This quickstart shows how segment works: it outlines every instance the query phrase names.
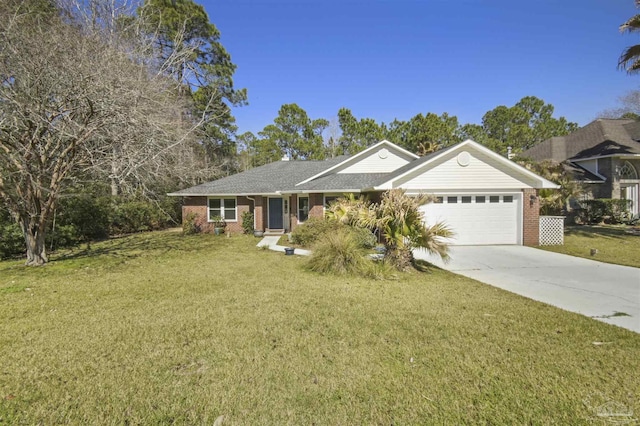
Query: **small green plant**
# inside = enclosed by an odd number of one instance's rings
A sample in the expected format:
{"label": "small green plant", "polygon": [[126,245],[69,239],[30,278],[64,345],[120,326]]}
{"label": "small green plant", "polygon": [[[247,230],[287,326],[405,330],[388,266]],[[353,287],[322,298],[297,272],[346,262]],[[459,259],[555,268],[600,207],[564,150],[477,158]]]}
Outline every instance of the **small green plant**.
{"label": "small green plant", "polygon": [[244,212],[242,215],[242,223],[243,233],[246,234],[252,234],[254,229],[254,213],[250,212]]}
{"label": "small green plant", "polygon": [[225,228],[227,224],[224,218],[220,216],[213,216],[212,218],[211,216],[211,221],[213,224],[214,228]]}
{"label": "small green plant", "polygon": [[197,214],[192,212],[188,213],[183,222],[183,234],[187,235],[191,235],[196,234],[200,232],[200,228],[197,222]]}

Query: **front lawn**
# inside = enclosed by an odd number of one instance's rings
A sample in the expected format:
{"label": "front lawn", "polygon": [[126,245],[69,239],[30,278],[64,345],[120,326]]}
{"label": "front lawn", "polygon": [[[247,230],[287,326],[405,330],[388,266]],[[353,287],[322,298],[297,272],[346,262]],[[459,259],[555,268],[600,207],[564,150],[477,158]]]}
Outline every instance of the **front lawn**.
{"label": "front lawn", "polygon": [[0,424],[211,424],[223,414],[225,424],[553,424],[585,424],[597,421],[596,408],[612,400],[640,413],[640,335],[572,313],[562,311],[441,270],[401,274],[396,281],[371,281],[359,277],[341,278],[307,273],[301,266],[306,259],[256,248],[257,239],[246,236],[185,236],[173,231],[137,235],[97,244],[92,251],[53,256],[54,261],[42,268],[23,268],[19,262],[0,262]]}
{"label": "front lawn", "polygon": [[[640,233],[633,234],[629,232],[640,232],[640,228],[625,226],[604,226],[575,226],[565,228],[564,246],[542,246],[541,249],[599,261],[609,263],[631,266],[640,268]],[[591,254],[592,249],[598,250],[596,254]]]}

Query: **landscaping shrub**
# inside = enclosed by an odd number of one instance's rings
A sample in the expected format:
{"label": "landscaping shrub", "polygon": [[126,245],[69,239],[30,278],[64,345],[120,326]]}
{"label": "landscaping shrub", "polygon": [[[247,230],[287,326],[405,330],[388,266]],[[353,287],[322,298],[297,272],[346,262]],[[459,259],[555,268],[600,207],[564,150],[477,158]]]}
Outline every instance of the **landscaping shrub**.
{"label": "landscaping shrub", "polygon": [[110,201],[108,197],[96,197],[86,194],[79,194],[73,196],[62,198],[59,201],[56,213],[56,223],[49,234],[50,245],[55,248],[71,246],[80,242],[85,242],[88,244],[91,240],[102,239],[108,237],[110,220],[111,206]]}
{"label": "landscaping shrub", "polygon": [[200,232],[200,228],[196,220],[197,216],[194,212],[189,212],[183,221],[183,233],[186,235],[192,235]]}
{"label": "landscaping shrub", "polygon": [[355,234],[345,227],[341,227],[333,232],[326,233],[319,238],[313,248],[313,252],[308,261],[307,265],[310,270],[322,273],[333,273],[341,275],[348,274],[358,274],[366,270],[367,263],[373,263],[373,261],[367,259],[364,251],[359,245],[355,238]]}
{"label": "landscaping shrub", "polygon": [[335,231],[341,227],[342,225],[334,221],[317,218],[309,218],[304,224],[295,228],[291,235],[291,241],[295,244],[308,247],[317,241],[322,235]]}
{"label": "landscaping shrub", "polygon": [[151,202],[147,201],[125,201],[115,204],[112,215],[111,228],[111,234],[124,234],[145,231],[163,229],[169,226],[173,220],[163,209]]}
{"label": "landscaping shrub", "polygon": [[75,246],[82,242],[82,240],[76,227],[72,224],[65,225],[55,224],[57,225],[47,232],[46,239],[46,244],[47,250],[55,250],[57,249]]}
{"label": "landscaping shrub", "polygon": [[[307,262],[307,266],[310,270],[321,273],[328,273],[340,275],[354,274],[373,279],[388,279],[395,276],[397,271],[391,264],[385,261],[374,261],[369,252],[363,246],[363,239],[368,245],[371,239],[362,232],[362,228],[357,228],[344,225],[335,228],[333,232],[327,232],[319,237]],[[367,231],[372,236],[374,235]]]}
{"label": "landscaping shrub", "polygon": [[377,239],[375,235],[367,228],[355,227],[349,227],[359,247],[366,249],[371,249],[375,247],[377,243]]}
{"label": "landscaping shrub", "polygon": [[589,223],[610,223],[612,224],[624,222],[629,219],[629,210],[631,201],[623,199],[594,199],[592,200],[587,200],[582,202],[582,210],[583,220]]}
{"label": "landscaping shrub", "polygon": [[369,229],[360,227],[341,224],[335,220],[327,219],[309,218],[303,226],[298,226],[291,234],[291,241],[295,244],[307,247],[311,246],[322,237],[327,234],[335,232],[339,230],[345,230],[350,233],[359,247],[365,249],[371,249],[376,245],[377,241],[376,237]]}
{"label": "landscaping shrub", "polygon": [[252,234],[254,229],[254,213],[250,212],[244,212],[242,215],[242,223],[243,233],[246,234]]}

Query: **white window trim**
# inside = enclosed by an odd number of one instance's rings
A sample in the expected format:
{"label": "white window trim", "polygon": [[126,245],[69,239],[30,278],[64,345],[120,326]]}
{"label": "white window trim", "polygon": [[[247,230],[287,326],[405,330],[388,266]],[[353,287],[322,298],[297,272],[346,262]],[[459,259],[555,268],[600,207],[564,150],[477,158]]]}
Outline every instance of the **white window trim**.
{"label": "white window trim", "polygon": [[308,220],[310,212],[310,198],[309,196],[303,197],[298,196],[297,200],[296,211],[297,224],[302,224],[306,222],[306,220],[302,221],[300,219],[300,200],[303,199],[307,199],[307,220]]}
{"label": "white window trim", "polygon": [[327,194],[323,194],[323,213],[326,212],[327,201],[325,200],[328,198],[336,198],[334,199],[340,198],[345,196],[345,194],[343,193],[325,193]]}
{"label": "white window trim", "polygon": [[[632,182],[638,180],[640,177],[638,171],[630,161],[626,160],[621,163],[623,164],[619,166],[619,168],[618,173],[621,181],[627,181]],[[634,176],[622,176],[622,171],[624,168],[628,168],[632,175],[636,175]]]}
{"label": "white window trim", "polygon": [[211,210],[209,202],[213,199],[217,199],[221,200],[221,216],[224,218],[224,214],[225,209],[224,204],[224,200],[235,200],[235,220],[230,219],[223,219],[227,222],[238,222],[238,204],[237,197],[207,197],[207,221],[212,222],[210,215]]}

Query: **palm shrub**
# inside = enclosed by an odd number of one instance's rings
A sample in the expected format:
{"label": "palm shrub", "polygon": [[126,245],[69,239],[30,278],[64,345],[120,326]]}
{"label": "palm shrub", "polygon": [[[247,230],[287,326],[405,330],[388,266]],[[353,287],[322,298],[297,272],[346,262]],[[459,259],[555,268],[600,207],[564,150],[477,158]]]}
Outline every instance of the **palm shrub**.
{"label": "palm shrub", "polygon": [[438,223],[432,226],[426,226],[420,207],[432,201],[432,197],[426,194],[421,194],[414,196],[408,196],[402,189],[394,189],[384,193],[381,200],[376,209],[376,216],[371,223],[378,227],[382,233],[386,250],[385,259],[401,270],[405,270],[412,266],[414,260],[412,251],[416,248],[424,248],[430,253],[438,254],[445,261],[449,261],[449,246],[444,239],[451,237],[453,233],[444,223]]}
{"label": "palm shrub", "polygon": [[357,199],[351,196],[338,199],[329,209],[328,216],[342,223],[358,227],[363,227],[372,230],[378,229],[381,233],[386,250],[384,259],[400,270],[407,270],[413,263],[413,249],[424,248],[430,253],[439,255],[445,262],[449,260],[449,246],[445,239],[453,236],[453,232],[443,223],[438,223],[432,226],[426,226],[420,207],[432,200],[431,196],[424,194],[410,196],[400,189],[394,189],[384,193],[380,203],[371,203],[362,198]]}
{"label": "palm shrub", "polygon": [[345,194],[344,196],[337,199],[327,208],[325,215],[328,219],[337,221],[339,223],[356,227],[361,226],[361,222],[366,221],[374,212],[374,204],[373,204],[363,196],[357,198],[352,194]]}

